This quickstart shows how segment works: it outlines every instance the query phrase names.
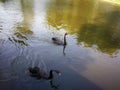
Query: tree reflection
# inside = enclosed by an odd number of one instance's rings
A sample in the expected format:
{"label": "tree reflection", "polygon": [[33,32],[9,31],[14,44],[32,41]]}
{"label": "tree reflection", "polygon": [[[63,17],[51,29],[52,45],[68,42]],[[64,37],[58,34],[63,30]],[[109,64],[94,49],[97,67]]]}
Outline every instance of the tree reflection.
{"label": "tree reflection", "polygon": [[88,47],[92,47],[93,44],[94,46],[94,44],[98,46],[98,50],[102,51],[102,52],[111,54],[115,52],[116,50],[120,49],[120,30],[119,32],[120,25],[118,25],[120,20],[120,12],[118,11],[114,11],[112,12],[111,12],[104,14],[105,23],[93,24],[84,24],[80,30],[80,32],[78,34],[78,42],[83,42],[86,44],[84,45]]}
{"label": "tree reflection", "polygon": [[33,16],[33,0],[29,1],[31,0],[20,0],[21,2],[21,7],[23,16],[23,20],[22,24],[18,25],[17,28],[18,31],[25,34],[32,34],[33,33],[30,28],[32,28],[30,26],[32,22]]}
{"label": "tree reflection", "polygon": [[0,0],[0,2],[6,3],[5,2],[9,0]]}
{"label": "tree reflection", "polygon": [[19,32],[14,33],[14,36],[8,38],[8,40],[15,44],[17,43],[21,45],[28,46],[27,41],[26,43],[27,37],[26,36]]}
{"label": "tree reflection", "polygon": [[71,0],[69,2],[66,0],[57,1],[59,0],[53,0],[48,4],[47,17],[48,24],[57,29],[57,30],[61,29],[65,29],[66,30],[70,33],[72,34],[77,33],[77,39],[78,43],[84,42],[85,46],[87,47],[91,47],[94,45],[96,45],[98,50],[104,53],[112,54],[116,52],[119,48],[120,50],[120,30],[119,32],[120,24],[120,12],[119,8],[120,8],[118,5],[114,5],[103,1],[99,1],[95,0],[91,1],[87,0],[75,0],[77,1]]}
{"label": "tree reflection", "polygon": [[50,82],[51,88],[54,88],[56,90],[59,88],[59,85],[54,84],[52,79]]}
{"label": "tree reflection", "polygon": [[33,32],[31,30],[31,26],[30,28],[33,18],[33,1],[27,0],[20,0],[22,13],[23,19],[23,21],[16,24],[16,29],[14,31],[14,36],[8,38],[8,40],[14,43],[15,45],[17,43],[21,45],[28,46],[27,39],[28,41],[26,34],[32,34]]}
{"label": "tree reflection", "polygon": [[94,5],[96,4],[96,0],[91,0],[93,1],[87,0],[68,0],[70,1],[64,0],[53,0],[49,2],[48,7],[47,14],[47,18],[48,24],[52,26],[58,30],[62,28],[69,30],[69,32],[74,33],[76,29],[77,31],[79,27],[80,28],[83,23],[89,22],[92,18],[93,17]]}

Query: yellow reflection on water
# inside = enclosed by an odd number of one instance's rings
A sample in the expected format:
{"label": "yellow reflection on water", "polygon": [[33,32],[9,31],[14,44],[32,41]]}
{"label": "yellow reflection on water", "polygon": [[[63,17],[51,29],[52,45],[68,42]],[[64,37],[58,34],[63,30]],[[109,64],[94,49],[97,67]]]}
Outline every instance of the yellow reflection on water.
{"label": "yellow reflection on water", "polygon": [[27,33],[32,34],[32,30],[30,30],[31,28],[31,24],[33,21],[33,16],[34,16],[33,12],[34,14],[33,9],[33,0],[32,1],[28,0],[20,0],[21,4],[21,8],[23,19],[22,23],[21,24],[17,26],[17,30],[23,33],[27,34],[29,34]]}
{"label": "yellow reflection on water", "polygon": [[120,0],[101,0],[107,2],[114,4],[117,4],[115,5],[120,4]]}
{"label": "yellow reflection on water", "polygon": [[[68,31],[69,33],[78,35],[77,36],[77,40],[79,44],[82,42],[84,42],[85,46],[88,47],[92,47],[93,45],[97,45],[98,48],[96,49],[98,50],[105,53],[111,54],[115,53],[119,48],[120,50],[120,30],[119,32],[120,24],[120,6],[116,5],[106,2],[99,0],[91,0],[93,1],[87,0],[79,0],[73,1],[75,0],[70,0],[69,2],[66,0],[56,1],[58,0],[53,0],[48,3],[47,15],[46,17],[49,25],[57,29],[57,30],[64,29]],[[115,44],[110,44],[113,43]]]}
{"label": "yellow reflection on water", "polygon": [[86,23],[91,21],[93,17],[94,7],[96,5],[97,1],[95,0],[89,1],[91,0],[70,0],[69,2],[66,0],[62,1],[64,0],[56,1],[58,0],[52,0],[54,1],[50,1],[48,5],[47,16],[48,24],[53,26],[54,27],[59,30],[59,29],[64,28],[68,30],[70,30],[68,31],[72,33],[74,32],[80,28],[82,24]]}

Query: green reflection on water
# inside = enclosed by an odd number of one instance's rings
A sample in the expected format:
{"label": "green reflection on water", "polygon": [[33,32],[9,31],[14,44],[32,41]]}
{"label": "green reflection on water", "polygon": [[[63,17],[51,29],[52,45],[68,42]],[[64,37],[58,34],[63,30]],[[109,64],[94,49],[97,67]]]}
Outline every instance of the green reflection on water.
{"label": "green reflection on water", "polygon": [[119,31],[120,25],[120,6],[113,4],[115,5],[106,2],[95,0],[89,1],[91,0],[79,0],[73,1],[75,0],[70,0],[69,2],[66,0],[62,1],[64,0],[59,1],[57,0],[53,0],[48,3],[47,18],[48,24],[57,29],[58,30],[63,28],[67,30],[68,32],[72,34],[77,33],[77,39],[78,43],[83,42],[85,43],[85,46],[90,47],[94,46],[92,45],[97,45],[98,47],[97,49],[105,53],[111,54],[120,49],[120,29]]}
{"label": "green reflection on water", "polygon": [[23,21],[18,24],[17,23],[16,30],[14,32],[14,37],[9,38],[9,40],[14,42],[15,43],[19,43],[21,45],[28,46],[27,39],[28,41],[26,34],[33,34],[32,29],[31,31],[31,27],[33,20],[34,15],[33,6],[33,0],[20,0],[21,5],[21,9],[23,20]]}
{"label": "green reflection on water", "polygon": [[8,37],[8,40],[15,44],[18,44],[24,46],[28,46],[27,40],[28,40],[26,36],[19,32],[15,32],[14,35],[15,36]]}
{"label": "green reflection on water", "polygon": [[21,5],[23,20],[22,25],[18,25],[17,28],[17,30],[23,33],[30,34],[32,34],[33,33],[30,26],[31,26],[31,24],[33,21],[34,14],[32,13],[34,13],[33,10],[33,0],[19,0],[21,1]]}
{"label": "green reflection on water", "polygon": [[120,29],[119,25],[118,27],[116,27],[117,23],[117,20],[119,23],[120,19],[118,18],[118,14],[120,17],[120,12],[113,12],[109,13],[109,14],[113,15],[109,17],[111,18],[106,17],[108,18],[105,19],[108,19],[107,22],[98,24],[84,24],[80,30],[80,32],[78,34],[78,42],[85,42],[86,46],[92,47],[93,44],[98,45],[98,49],[102,51],[103,52],[109,53],[110,54],[114,53],[117,49],[120,49],[120,32],[119,27]]}
{"label": "green reflection on water", "polygon": [[4,2],[3,3],[9,0],[0,0],[0,2]]}

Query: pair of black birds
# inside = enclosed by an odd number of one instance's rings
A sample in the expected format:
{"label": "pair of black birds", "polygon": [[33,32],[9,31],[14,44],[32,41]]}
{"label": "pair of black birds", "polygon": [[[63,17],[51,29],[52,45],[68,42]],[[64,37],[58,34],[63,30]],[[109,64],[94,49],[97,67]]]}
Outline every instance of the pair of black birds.
{"label": "pair of black birds", "polygon": [[[30,75],[30,76],[34,77],[38,79],[47,79],[48,80],[53,78],[53,72],[57,73],[57,75],[61,75],[61,72],[57,70],[51,70],[50,69],[49,74],[47,74],[43,71],[39,69],[41,68],[37,67],[32,67],[34,68],[31,67],[29,68],[28,68]],[[53,43],[58,44],[56,45],[61,45],[66,46],[67,45],[66,38],[67,33],[65,33],[64,36],[64,41],[61,40],[57,37],[53,37],[52,39]]]}

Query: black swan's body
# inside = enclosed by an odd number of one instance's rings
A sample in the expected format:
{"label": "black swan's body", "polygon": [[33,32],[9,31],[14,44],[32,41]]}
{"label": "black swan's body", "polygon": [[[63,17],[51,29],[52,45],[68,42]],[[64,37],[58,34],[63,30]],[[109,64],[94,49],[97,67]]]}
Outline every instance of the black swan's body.
{"label": "black swan's body", "polygon": [[67,33],[65,33],[64,36],[64,41],[63,41],[56,37],[53,37],[52,40],[55,44],[60,45],[65,45],[63,46],[67,45],[66,38]]}
{"label": "black swan's body", "polygon": [[41,72],[41,70],[37,67],[30,68],[32,67],[28,68],[30,75],[30,76],[34,77],[38,79],[52,79],[53,77],[53,72],[56,72],[59,76],[61,73],[57,70],[50,70],[49,75],[48,75],[43,72]]}

